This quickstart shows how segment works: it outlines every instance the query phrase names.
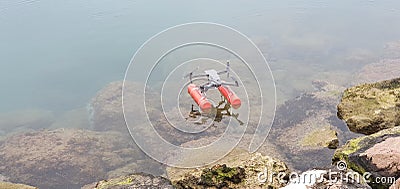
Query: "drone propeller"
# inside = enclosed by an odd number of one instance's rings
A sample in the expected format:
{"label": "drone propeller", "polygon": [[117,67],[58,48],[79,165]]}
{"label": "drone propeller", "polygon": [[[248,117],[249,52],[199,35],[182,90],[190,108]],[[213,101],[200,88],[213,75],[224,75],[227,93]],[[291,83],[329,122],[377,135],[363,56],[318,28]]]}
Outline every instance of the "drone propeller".
{"label": "drone propeller", "polygon": [[227,77],[228,79],[230,75],[230,62],[228,59],[226,67]]}
{"label": "drone propeller", "polygon": [[238,88],[239,84],[236,78],[232,76],[230,78],[234,81],[236,86],[237,86]]}
{"label": "drone propeller", "polygon": [[227,73],[227,78],[229,78],[230,74],[230,61],[228,60],[226,65],[226,69],[222,71],[220,71],[219,70],[218,75]]}
{"label": "drone propeller", "polygon": [[187,74],[183,76],[184,79],[189,77],[190,83],[192,83],[193,73],[199,69],[199,67],[196,67],[196,68],[192,70],[192,71]]}
{"label": "drone propeller", "polygon": [[199,68],[199,66],[197,67],[187,74],[182,77],[184,78],[191,77],[195,71],[197,71]]}
{"label": "drone propeller", "polygon": [[222,85],[226,85],[231,86],[239,87],[239,84],[235,77],[231,76],[230,78],[235,82],[222,82]]}

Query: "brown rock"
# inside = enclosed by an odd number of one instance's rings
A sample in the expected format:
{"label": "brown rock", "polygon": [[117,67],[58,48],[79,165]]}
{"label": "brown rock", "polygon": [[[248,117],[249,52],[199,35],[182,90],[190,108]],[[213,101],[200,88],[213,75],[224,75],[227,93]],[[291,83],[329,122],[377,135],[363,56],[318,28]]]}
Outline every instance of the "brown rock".
{"label": "brown rock", "polygon": [[[124,132],[124,133],[128,131],[125,121],[123,111],[122,103],[122,99],[123,81],[117,81],[109,84],[97,93],[97,94],[91,101],[89,105],[91,116],[91,120],[92,128],[97,131],[110,131],[108,130],[117,131]],[[143,92],[144,85],[139,83],[131,82],[126,82],[125,85],[124,97],[135,100],[129,103],[143,105]],[[147,121],[147,117],[146,112],[137,111],[133,112],[124,112],[127,113],[135,115],[135,123],[139,124]]]}
{"label": "brown rock", "polygon": [[398,148],[400,145],[400,137],[391,137],[393,138],[388,138],[384,141],[376,144],[361,154],[362,159],[360,160],[370,165],[368,167],[374,167],[373,171],[379,173],[379,175],[387,177],[392,176],[400,176],[400,149]]}
{"label": "brown rock", "polygon": [[344,161],[347,163],[347,167],[361,174],[368,172],[371,175],[369,184],[374,188],[388,188],[391,183],[381,183],[374,182],[374,179],[380,177],[393,177],[397,178],[400,177],[400,150],[397,149],[400,143],[400,127],[393,127],[395,128],[386,129],[373,134],[349,140],[346,144],[336,151],[333,158],[333,162]]}
{"label": "brown rock", "polygon": [[131,143],[132,141],[129,137],[117,132],[110,132],[104,133],[84,130],[70,129],[59,129],[51,131],[43,131],[24,133],[11,136],[0,143],[0,171],[4,176],[9,177],[10,182],[25,183],[43,188],[64,188],[69,187],[75,188],[91,182],[106,178],[108,172],[140,159],[145,159],[144,154]]}
{"label": "brown rock", "polygon": [[398,179],[397,180],[389,189],[400,189],[400,178]]}

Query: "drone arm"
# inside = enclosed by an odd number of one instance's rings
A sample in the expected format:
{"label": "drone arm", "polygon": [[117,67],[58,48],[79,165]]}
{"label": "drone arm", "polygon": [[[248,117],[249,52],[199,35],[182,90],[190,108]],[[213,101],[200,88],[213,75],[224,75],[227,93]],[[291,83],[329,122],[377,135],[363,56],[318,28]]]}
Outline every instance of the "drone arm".
{"label": "drone arm", "polygon": [[239,85],[238,81],[235,80],[234,82],[222,82],[222,85],[233,86],[238,87]]}
{"label": "drone arm", "polygon": [[219,70],[218,75],[228,73],[228,71],[226,70],[222,70],[224,71],[220,71]]}
{"label": "drone arm", "polygon": [[191,78],[197,78],[204,77],[208,77],[208,74],[199,74],[197,75],[192,75]]}
{"label": "drone arm", "polygon": [[194,79],[195,80],[198,79],[202,77],[208,77],[208,75],[206,74],[193,75],[192,71],[191,73],[188,74],[183,77],[184,78],[190,77],[189,78],[190,83],[192,83]]}

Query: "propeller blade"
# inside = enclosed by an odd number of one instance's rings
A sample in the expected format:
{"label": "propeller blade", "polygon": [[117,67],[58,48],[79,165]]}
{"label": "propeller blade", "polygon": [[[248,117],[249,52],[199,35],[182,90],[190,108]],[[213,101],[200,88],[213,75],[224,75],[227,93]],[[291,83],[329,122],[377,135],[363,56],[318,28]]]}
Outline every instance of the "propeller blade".
{"label": "propeller blade", "polygon": [[236,86],[239,86],[239,84],[236,78],[232,76],[230,78],[235,82]]}
{"label": "propeller blade", "polygon": [[226,70],[227,74],[227,78],[229,78],[230,74],[230,62],[231,61],[227,60]]}
{"label": "propeller blade", "polygon": [[187,74],[186,75],[185,74],[183,78],[187,78],[192,76],[194,72],[198,70],[199,68],[199,66],[197,67],[193,70]]}

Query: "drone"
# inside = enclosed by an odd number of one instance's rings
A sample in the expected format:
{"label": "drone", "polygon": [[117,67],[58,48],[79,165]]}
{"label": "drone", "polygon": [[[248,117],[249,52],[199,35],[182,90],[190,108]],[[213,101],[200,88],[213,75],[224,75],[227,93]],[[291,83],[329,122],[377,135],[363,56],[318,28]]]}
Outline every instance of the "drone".
{"label": "drone", "polygon": [[[230,86],[239,87],[239,83],[234,77],[230,76],[230,64],[227,60],[226,69],[221,71],[216,71],[215,69],[205,70],[203,74],[194,75],[193,72],[197,70],[198,68],[194,70],[183,77],[185,78],[189,77],[188,93],[200,108],[202,112],[206,113],[210,113],[210,112],[213,107],[212,103],[208,100],[206,96],[206,92],[211,89],[218,89],[220,93],[228,103],[232,108],[237,109],[241,106],[241,101],[239,97],[233,92]],[[192,82],[195,80],[204,80],[206,78],[207,82],[203,84],[198,86]],[[221,79],[220,75],[225,74],[233,81],[228,82]],[[193,108],[193,104],[191,113],[196,112]]]}

